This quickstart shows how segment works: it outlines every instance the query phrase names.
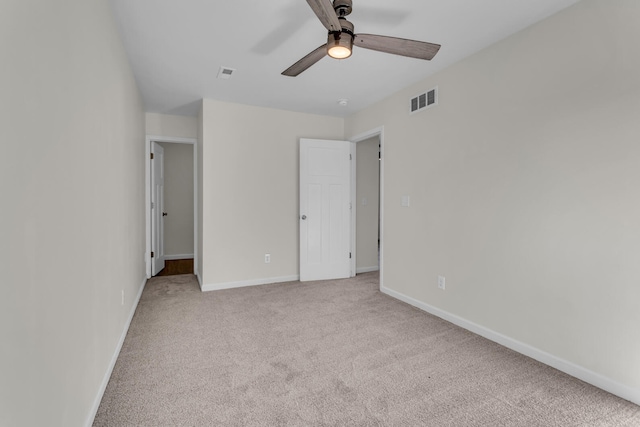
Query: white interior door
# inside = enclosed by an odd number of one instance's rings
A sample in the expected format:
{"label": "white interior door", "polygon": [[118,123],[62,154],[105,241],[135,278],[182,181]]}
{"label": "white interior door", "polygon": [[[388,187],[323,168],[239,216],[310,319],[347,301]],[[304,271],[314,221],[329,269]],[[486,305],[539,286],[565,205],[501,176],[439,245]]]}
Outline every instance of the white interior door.
{"label": "white interior door", "polygon": [[153,142],[151,148],[152,157],[151,162],[151,184],[152,188],[151,195],[151,213],[152,223],[151,244],[152,256],[151,260],[153,276],[157,275],[165,266],[164,241],[164,150],[157,142]]}
{"label": "white interior door", "polygon": [[351,166],[350,145],[349,141],[337,141],[300,139],[300,281],[321,280],[350,277],[351,271],[350,246],[351,234],[351,217],[350,213],[351,181],[350,176]]}

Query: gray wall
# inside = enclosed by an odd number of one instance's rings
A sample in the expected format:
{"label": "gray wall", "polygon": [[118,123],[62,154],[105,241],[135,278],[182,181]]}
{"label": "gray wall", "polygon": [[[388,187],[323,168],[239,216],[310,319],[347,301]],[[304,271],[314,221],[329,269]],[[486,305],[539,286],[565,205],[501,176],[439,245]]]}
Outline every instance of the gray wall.
{"label": "gray wall", "polygon": [[[384,125],[384,286],[394,292],[521,343],[523,349],[534,348],[571,369],[592,372],[592,379],[603,379],[640,403],[640,341],[638,337],[640,289],[640,199],[637,192],[640,181],[640,55],[635,54],[640,36],[640,2],[585,0],[347,119],[345,127],[347,138]],[[407,113],[409,98],[438,85],[439,106],[413,115]],[[437,288],[437,275],[446,276],[446,291]],[[411,195],[411,207],[403,208],[400,202],[403,195]]]}
{"label": "gray wall", "polygon": [[[203,208],[202,251],[203,286],[209,289],[239,282],[249,284],[257,280],[294,280],[299,274],[299,183],[299,138],[342,139],[344,132],[344,119],[227,103],[204,99],[201,114],[202,138],[202,203],[197,204]],[[271,253],[271,263],[264,264],[264,253]]]}
{"label": "gray wall", "polygon": [[3,199],[0,214],[0,264],[2,291],[0,303],[0,426],[81,426],[92,420],[110,369],[145,280],[144,159],[144,118],[139,94],[106,0],[89,1],[5,0],[0,15],[0,94],[0,116],[4,119],[0,128],[0,193]]}

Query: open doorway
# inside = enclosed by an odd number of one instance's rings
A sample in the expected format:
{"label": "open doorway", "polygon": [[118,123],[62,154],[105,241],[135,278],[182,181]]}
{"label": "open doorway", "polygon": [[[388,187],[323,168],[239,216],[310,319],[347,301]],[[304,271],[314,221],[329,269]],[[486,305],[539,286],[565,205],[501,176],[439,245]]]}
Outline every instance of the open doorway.
{"label": "open doorway", "polygon": [[379,270],[379,187],[379,148],[380,144],[378,135],[356,144],[356,201],[357,205],[356,214],[356,274]]}
{"label": "open doorway", "polygon": [[352,138],[352,150],[355,160],[352,177],[352,251],[355,255],[352,260],[352,275],[377,271],[379,272],[381,287],[383,279],[383,202],[383,128],[378,128]]}
{"label": "open doorway", "polygon": [[194,244],[194,198],[193,157],[194,145],[165,142],[158,142],[164,153],[164,185],[163,210],[161,217],[163,228],[163,245],[164,267],[156,274],[160,276],[183,274],[193,274]]}
{"label": "open doorway", "polygon": [[[179,274],[193,274],[197,269],[196,261],[197,257],[197,202],[196,139],[147,136],[148,161],[146,165],[147,188],[146,195],[147,241],[146,261],[147,267],[147,276]],[[162,156],[152,154],[157,150],[161,150]],[[161,177],[161,186],[156,180]],[[162,190],[161,198],[157,193]],[[159,169],[162,173],[158,174]]]}

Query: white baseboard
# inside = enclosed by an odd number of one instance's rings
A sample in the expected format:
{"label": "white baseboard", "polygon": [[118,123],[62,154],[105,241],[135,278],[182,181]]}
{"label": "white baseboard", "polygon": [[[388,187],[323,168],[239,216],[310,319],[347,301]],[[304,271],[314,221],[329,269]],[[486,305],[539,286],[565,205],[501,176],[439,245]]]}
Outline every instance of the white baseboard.
{"label": "white baseboard", "polygon": [[207,291],[211,291],[243,287],[270,284],[275,283],[297,281],[299,280],[299,276],[288,276],[268,278],[261,279],[257,279],[242,281],[221,283],[213,284],[201,285],[201,289],[203,292]]}
{"label": "white baseboard", "polygon": [[164,256],[165,260],[175,260],[190,259],[194,259],[194,254],[177,254],[173,255],[166,255]]}
{"label": "white baseboard", "polygon": [[640,389],[627,386],[619,383],[614,380],[526,344],[465,319],[385,287],[381,287],[381,292],[443,319],[481,336],[554,368],[615,395],[634,403],[640,406]]}
{"label": "white baseboard", "polygon": [[379,266],[372,266],[370,267],[365,267],[357,268],[356,270],[356,274],[366,273],[368,272],[379,271]]}
{"label": "white baseboard", "polygon": [[108,368],[106,372],[90,413],[85,424],[86,427],[91,427],[93,423],[105,391],[111,376],[128,331],[146,283],[147,279],[146,276],[140,287],[126,322]]}

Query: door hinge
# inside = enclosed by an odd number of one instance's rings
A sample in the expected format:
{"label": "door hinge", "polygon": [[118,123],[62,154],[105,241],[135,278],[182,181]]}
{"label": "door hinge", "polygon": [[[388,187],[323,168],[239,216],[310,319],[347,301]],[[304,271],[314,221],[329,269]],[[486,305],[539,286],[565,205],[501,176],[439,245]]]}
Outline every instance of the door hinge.
{"label": "door hinge", "polygon": [[150,153],[150,159],[152,159],[153,161],[154,157],[154,153]]}
{"label": "door hinge", "polygon": [[349,256],[350,260],[352,258],[352,254],[350,251]]}
{"label": "door hinge", "polygon": [[155,209],[155,205],[154,202],[151,202],[151,209]]}
{"label": "door hinge", "polygon": [[350,156],[349,160],[352,160],[352,154],[350,154]]}
{"label": "door hinge", "polygon": [[152,250],[151,254],[151,258],[154,258],[154,253]]}

